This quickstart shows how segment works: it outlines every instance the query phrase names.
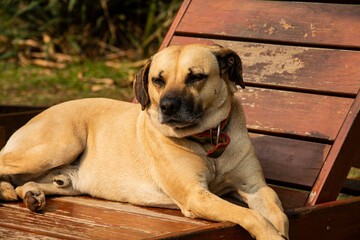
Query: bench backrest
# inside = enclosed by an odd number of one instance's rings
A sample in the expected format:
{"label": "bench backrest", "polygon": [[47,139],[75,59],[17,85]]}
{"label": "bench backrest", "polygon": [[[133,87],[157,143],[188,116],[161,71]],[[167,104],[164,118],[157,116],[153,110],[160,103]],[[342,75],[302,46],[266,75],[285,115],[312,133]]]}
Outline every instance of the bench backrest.
{"label": "bench backrest", "polygon": [[360,160],[360,50],[360,5],[321,4],[308,2],[263,1],[241,0],[215,1],[199,0],[185,0],[163,43],[162,48],[171,45],[180,45],[194,43],[217,44],[234,49],[242,59],[244,76],[247,88],[239,90],[236,96],[241,99],[246,115],[248,128],[268,181],[275,185],[294,188],[293,189],[274,187],[287,206],[292,207],[311,205],[336,199],[349,170],[353,162]]}

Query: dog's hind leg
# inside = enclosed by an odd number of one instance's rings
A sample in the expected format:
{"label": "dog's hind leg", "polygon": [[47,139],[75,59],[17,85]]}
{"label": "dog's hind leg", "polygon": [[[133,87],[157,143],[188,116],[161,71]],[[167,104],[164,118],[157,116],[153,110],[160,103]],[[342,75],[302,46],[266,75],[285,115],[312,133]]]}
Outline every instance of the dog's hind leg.
{"label": "dog's hind leg", "polygon": [[27,124],[12,135],[5,146],[0,152],[0,201],[11,201],[18,200],[13,186],[20,186],[27,182],[32,181],[52,169],[64,165],[73,163],[84,150],[86,143],[86,132],[78,129],[76,131],[68,125],[64,126],[59,126],[56,128],[50,128],[45,132],[40,128],[50,124],[40,124],[35,121]]}
{"label": "dog's hind leg", "polygon": [[23,199],[24,203],[29,210],[36,212],[38,212],[44,209],[46,204],[45,195],[78,195],[82,193],[74,189],[70,175],[68,171],[61,174],[61,170],[54,170],[44,177],[36,180],[37,181],[28,182],[23,185],[16,188],[16,192],[19,197]]}
{"label": "dog's hind leg", "polygon": [[11,177],[7,175],[2,175],[4,176],[0,176],[0,201],[14,201],[18,200],[17,195],[13,186],[11,183]]}

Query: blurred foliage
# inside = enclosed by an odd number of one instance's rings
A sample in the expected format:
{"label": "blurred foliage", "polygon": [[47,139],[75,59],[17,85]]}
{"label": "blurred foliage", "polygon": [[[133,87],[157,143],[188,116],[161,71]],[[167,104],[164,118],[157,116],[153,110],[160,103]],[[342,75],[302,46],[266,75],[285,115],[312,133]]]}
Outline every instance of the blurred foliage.
{"label": "blurred foliage", "polygon": [[39,66],[30,65],[19,67],[16,63],[0,61],[0,87],[1,91],[0,98],[0,104],[13,105],[50,106],[62,102],[74,99],[93,97],[104,97],[129,101],[133,100],[132,85],[132,78],[138,69],[123,65],[123,68],[115,68],[109,67],[102,61],[85,60],[81,63],[69,64],[66,69],[46,68]]}
{"label": "blurred foliage", "polygon": [[14,0],[1,0],[0,5],[0,59],[23,59],[25,63],[29,59],[43,59],[47,60],[52,58],[56,61],[64,54],[67,59],[72,56],[71,61],[97,57],[109,59],[116,59],[125,56],[133,60],[147,57],[158,49],[181,4],[181,0],[157,1],[153,0],[147,1],[141,0]]}

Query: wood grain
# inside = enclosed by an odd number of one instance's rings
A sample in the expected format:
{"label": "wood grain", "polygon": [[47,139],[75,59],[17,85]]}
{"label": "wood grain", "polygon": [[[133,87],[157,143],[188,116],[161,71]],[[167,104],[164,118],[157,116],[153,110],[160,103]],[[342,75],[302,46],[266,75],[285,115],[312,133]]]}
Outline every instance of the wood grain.
{"label": "wood grain", "polygon": [[237,92],[236,95],[242,102],[247,121],[247,126],[250,131],[260,131],[266,133],[284,134],[292,136],[299,136],[322,140],[334,141],[335,138],[353,102],[353,99],[327,96],[275,90],[248,87]]}
{"label": "wood grain", "polygon": [[298,208],[303,207],[305,206],[306,200],[309,194],[309,192],[307,191],[303,191],[295,189],[282,187],[273,185],[269,186],[276,192],[280,199],[283,207],[286,210]]}
{"label": "wood grain", "polygon": [[289,218],[290,224],[290,239],[309,240],[309,239],[326,240],[349,240],[358,239],[360,235],[360,197],[346,199],[330,202],[313,206],[291,210],[286,212]]}
{"label": "wood grain", "polygon": [[38,240],[51,240],[58,239],[60,238],[41,235],[35,233],[23,231],[15,229],[11,229],[4,227],[0,226],[0,239],[13,240],[20,240],[18,239],[27,240],[35,239]]}
{"label": "wood grain", "polygon": [[348,115],[347,116],[332,147],[319,175],[314,185],[308,200],[307,205],[311,205],[336,200],[337,197],[352,165],[360,156],[360,106],[360,92],[352,105]]}
{"label": "wood grain", "polygon": [[195,43],[200,43],[209,45],[218,44],[231,49],[238,53],[242,60],[244,79],[246,84],[277,88],[284,88],[299,91],[313,91],[326,94],[339,95],[343,95],[355,97],[360,87],[360,51],[350,51],[304,47],[289,46],[233,41],[174,36],[169,45],[183,45]]}
{"label": "wood grain", "polygon": [[257,134],[250,134],[250,136],[254,145],[256,153],[260,161],[266,178],[271,182],[275,182],[290,186],[296,186],[308,189],[312,187],[317,177],[331,146],[332,145],[297,140]]}
{"label": "wood grain", "polygon": [[355,48],[360,48],[360,5],[347,5],[319,3],[310,3],[282,1],[262,1],[240,0],[217,1],[197,0],[192,1],[185,15],[176,30],[176,34],[187,34],[224,37],[230,38],[247,39],[293,43],[304,45],[304,44],[334,46],[338,47]]}
{"label": "wood grain", "polygon": [[[184,217],[177,217],[163,213],[153,212],[148,209],[127,204],[106,201],[83,197],[65,197],[64,199],[58,198],[53,199],[49,198],[43,214],[33,213],[26,209],[23,203],[4,203],[0,210],[0,227],[20,230],[21,231],[30,232],[51,237],[55,237],[75,239],[139,239],[181,231],[195,229],[212,223],[201,220],[195,220]],[[106,205],[103,208],[102,204]]]}

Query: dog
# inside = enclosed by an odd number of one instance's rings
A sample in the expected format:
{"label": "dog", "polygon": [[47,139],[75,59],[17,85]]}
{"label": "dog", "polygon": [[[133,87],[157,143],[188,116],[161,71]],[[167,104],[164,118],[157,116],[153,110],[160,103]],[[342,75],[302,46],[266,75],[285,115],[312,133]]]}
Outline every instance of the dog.
{"label": "dog", "polygon": [[[274,191],[266,185],[261,167],[248,134],[243,110],[240,101],[233,96],[238,86],[245,87],[242,76],[242,65],[240,57],[232,50],[220,46],[194,45],[168,47],[151,57],[135,78],[134,87],[136,98],[140,104],[129,103],[101,98],[74,100],[56,105],[42,112],[13,134],[0,153],[0,200],[7,201],[16,200],[19,196],[31,211],[38,212],[45,208],[45,195],[74,195],[87,194],[94,197],[146,206],[173,208],[179,208],[185,216],[216,221],[229,221],[239,224],[257,239],[288,239],[288,218],[283,212],[280,200]],[[231,203],[218,197],[231,192],[248,204],[249,208],[242,207]]]}

